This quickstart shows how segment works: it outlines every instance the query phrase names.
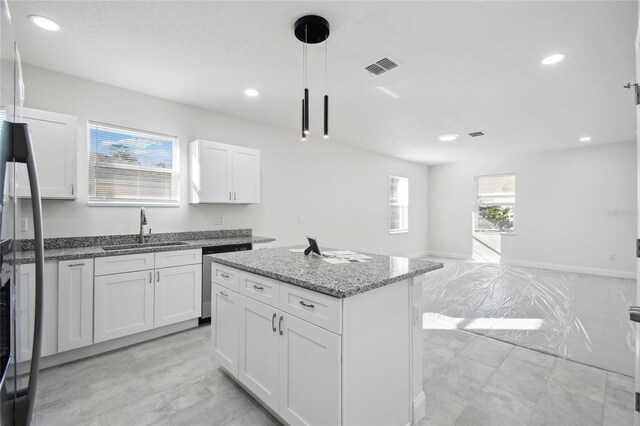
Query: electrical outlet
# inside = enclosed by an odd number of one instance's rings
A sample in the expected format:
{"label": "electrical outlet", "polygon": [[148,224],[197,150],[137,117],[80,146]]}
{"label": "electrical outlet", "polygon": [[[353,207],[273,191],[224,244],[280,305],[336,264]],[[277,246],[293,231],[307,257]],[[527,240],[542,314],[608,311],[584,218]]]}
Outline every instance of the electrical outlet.
{"label": "electrical outlet", "polygon": [[214,225],[224,225],[224,216],[214,216]]}
{"label": "electrical outlet", "polygon": [[610,253],[609,256],[609,261],[615,261],[615,253]]}
{"label": "electrical outlet", "polygon": [[28,231],[28,217],[27,219],[26,217],[21,219],[21,231],[24,232]]}

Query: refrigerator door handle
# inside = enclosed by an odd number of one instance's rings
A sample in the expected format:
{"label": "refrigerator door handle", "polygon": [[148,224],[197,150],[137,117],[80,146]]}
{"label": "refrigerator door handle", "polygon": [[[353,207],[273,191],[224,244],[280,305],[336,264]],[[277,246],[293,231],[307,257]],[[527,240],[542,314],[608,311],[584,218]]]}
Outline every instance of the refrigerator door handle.
{"label": "refrigerator door handle", "polygon": [[31,194],[35,248],[35,298],[34,331],[30,372],[28,389],[26,395],[18,397],[23,401],[17,401],[17,405],[21,406],[21,413],[16,413],[17,417],[24,415],[25,424],[30,424],[33,413],[39,374],[39,367],[42,348],[43,311],[44,251],[42,216],[42,207],[40,195],[40,189],[35,157],[28,124],[24,123],[9,123],[12,127],[11,133],[13,137],[12,149],[13,159],[17,162],[26,163]]}

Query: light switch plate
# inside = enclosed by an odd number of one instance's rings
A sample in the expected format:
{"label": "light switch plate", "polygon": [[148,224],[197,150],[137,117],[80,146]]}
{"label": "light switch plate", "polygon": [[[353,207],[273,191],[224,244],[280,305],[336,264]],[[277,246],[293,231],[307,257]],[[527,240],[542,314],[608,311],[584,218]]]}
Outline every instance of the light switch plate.
{"label": "light switch plate", "polygon": [[21,231],[24,232],[28,231],[28,217],[27,219],[26,217],[21,219]]}
{"label": "light switch plate", "polygon": [[214,216],[214,225],[224,225],[224,216]]}

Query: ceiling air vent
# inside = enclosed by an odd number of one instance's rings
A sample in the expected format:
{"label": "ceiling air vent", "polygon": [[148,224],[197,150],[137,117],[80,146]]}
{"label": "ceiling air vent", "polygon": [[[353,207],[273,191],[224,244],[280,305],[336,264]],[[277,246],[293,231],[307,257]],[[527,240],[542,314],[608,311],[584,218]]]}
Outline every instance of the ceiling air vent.
{"label": "ceiling air vent", "polygon": [[364,68],[367,70],[367,71],[375,75],[379,75],[384,73],[398,66],[398,64],[392,60],[388,58],[384,58]]}
{"label": "ceiling air vent", "polygon": [[364,68],[366,69],[366,70],[375,75],[379,75],[385,72],[386,72],[386,70],[376,64],[372,64]]}
{"label": "ceiling air vent", "polygon": [[475,132],[469,133],[470,138],[471,137],[475,137],[484,136],[485,134],[485,133],[481,131],[477,131]]}

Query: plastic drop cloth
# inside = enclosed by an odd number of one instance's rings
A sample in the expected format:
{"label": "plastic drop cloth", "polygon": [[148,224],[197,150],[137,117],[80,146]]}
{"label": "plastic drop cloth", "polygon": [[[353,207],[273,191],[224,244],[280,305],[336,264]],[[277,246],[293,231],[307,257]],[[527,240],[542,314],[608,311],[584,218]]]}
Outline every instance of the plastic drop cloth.
{"label": "plastic drop cloth", "polygon": [[635,336],[632,324],[628,319],[628,309],[635,299],[635,280],[614,278],[496,264],[455,261],[439,270],[427,274],[423,292],[423,328],[430,331],[460,329],[467,331],[623,374],[633,375]]}

